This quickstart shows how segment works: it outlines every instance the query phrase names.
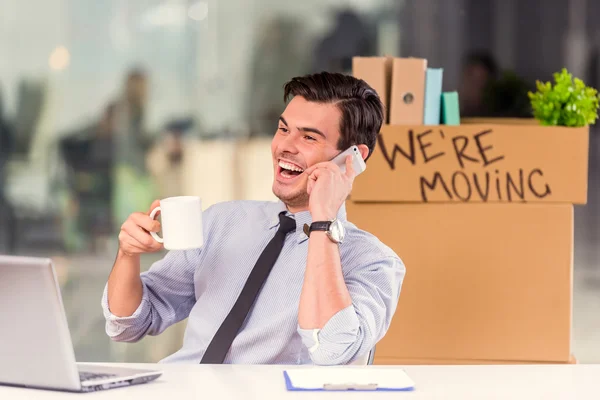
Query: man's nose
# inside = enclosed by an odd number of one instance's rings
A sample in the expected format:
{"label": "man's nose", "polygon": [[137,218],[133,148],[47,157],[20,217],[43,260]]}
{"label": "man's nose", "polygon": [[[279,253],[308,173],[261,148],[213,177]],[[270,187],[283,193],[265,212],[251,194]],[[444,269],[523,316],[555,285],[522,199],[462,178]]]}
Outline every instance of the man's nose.
{"label": "man's nose", "polygon": [[296,134],[292,133],[289,133],[283,140],[280,144],[280,149],[287,152],[293,153],[297,153],[297,142],[298,138]]}

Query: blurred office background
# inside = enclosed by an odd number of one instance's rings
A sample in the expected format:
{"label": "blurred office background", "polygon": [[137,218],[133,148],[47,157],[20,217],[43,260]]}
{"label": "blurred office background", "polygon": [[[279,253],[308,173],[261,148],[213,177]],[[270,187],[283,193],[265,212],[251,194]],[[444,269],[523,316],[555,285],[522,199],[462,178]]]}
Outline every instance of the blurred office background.
{"label": "blurred office background", "polygon": [[[384,55],[425,57],[431,66],[444,68],[444,90],[459,90],[463,116],[529,116],[526,94],[538,78],[545,81],[564,66],[592,87],[600,84],[600,28],[593,19],[600,14],[600,1],[588,0],[277,0],[0,0],[0,253],[51,256],[56,262],[77,357],[81,361],[156,361],[180,348],[185,321],[157,337],[150,337],[136,344],[111,343],[105,334],[99,299],[114,259],[119,227],[130,212],[147,210],[152,199],[181,194],[201,195],[205,207],[220,201],[235,199],[273,199],[269,142],[283,107],[282,84],[292,76],[323,70],[350,72],[353,55]],[[600,151],[597,128],[591,129],[589,204],[576,207],[576,237],[574,311],[574,353],[580,362],[600,362]],[[144,269],[162,254],[144,257]]]}

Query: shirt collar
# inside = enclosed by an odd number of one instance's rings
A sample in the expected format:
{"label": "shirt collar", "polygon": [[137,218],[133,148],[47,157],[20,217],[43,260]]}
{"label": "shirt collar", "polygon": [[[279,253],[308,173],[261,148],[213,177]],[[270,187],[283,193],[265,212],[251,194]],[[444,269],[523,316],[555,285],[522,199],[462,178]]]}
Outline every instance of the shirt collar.
{"label": "shirt collar", "polygon": [[[271,216],[269,230],[279,226],[279,214],[283,211],[285,211],[287,216],[294,218],[296,222],[297,242],[300,243],[308,239],[308,238],[304,232],[304,225],[307,224],[309,225],[313,222],[309,211],[303,211],[293,214],[288,211],[286,205],[280,200],[274,203],[273,209],[270,214]],[[345,202],[340,208],[337,214],[337,220],[346,221],[346,213]]]}

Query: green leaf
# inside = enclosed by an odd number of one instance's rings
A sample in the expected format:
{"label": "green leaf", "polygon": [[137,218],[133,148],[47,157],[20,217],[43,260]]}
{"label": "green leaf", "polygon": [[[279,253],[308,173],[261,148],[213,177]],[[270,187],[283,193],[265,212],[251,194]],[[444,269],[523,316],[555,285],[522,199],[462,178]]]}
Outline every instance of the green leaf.
{"label": "green leaf", "polygon": [[528,92],[533,115],[543,126],[558,125],[576,127],[594,124],[598,117],[598,110],[600,103],[600,96],[595,88],[589,87],[580,79],[574,76],[564,68],[553,74],[554,83],[536,81],[536,92]]}

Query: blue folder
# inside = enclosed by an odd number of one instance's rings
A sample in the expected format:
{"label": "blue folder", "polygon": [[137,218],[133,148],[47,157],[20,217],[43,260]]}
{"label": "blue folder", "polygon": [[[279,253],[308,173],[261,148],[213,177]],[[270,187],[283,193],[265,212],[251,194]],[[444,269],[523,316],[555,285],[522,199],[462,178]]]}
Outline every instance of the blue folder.
{"label": "blue folder", "polygon": [[[371,376],[382,375],[396,372],[399,379],[391,385],[381,382],[376,378],[369,379],[370,383],[356,383],[341,381],[338,379],[333,379],[330,383],[327,377],[327,368],[338,368],[340,367],[315,367],[315,375],[319,374],[319,384],[306,385],[302,386],[300,381],[295,386],[293,374],[298,372],[302,373],[302,370],[291,370],[283,372],[287,391],[414,391],[414,382],[400,369],[373,369],[370,366],[365,369]],[[356,368],[350,367],[346,372],[358,372]],[[388,376],[387,382],[391,381]]]}
{"label": "blue folder", "polygon": [[423,125],[439,125],[441,118],[442,85],[443,72],[443,68],[427,68],[426,72],[425,93],[424,116]]}

